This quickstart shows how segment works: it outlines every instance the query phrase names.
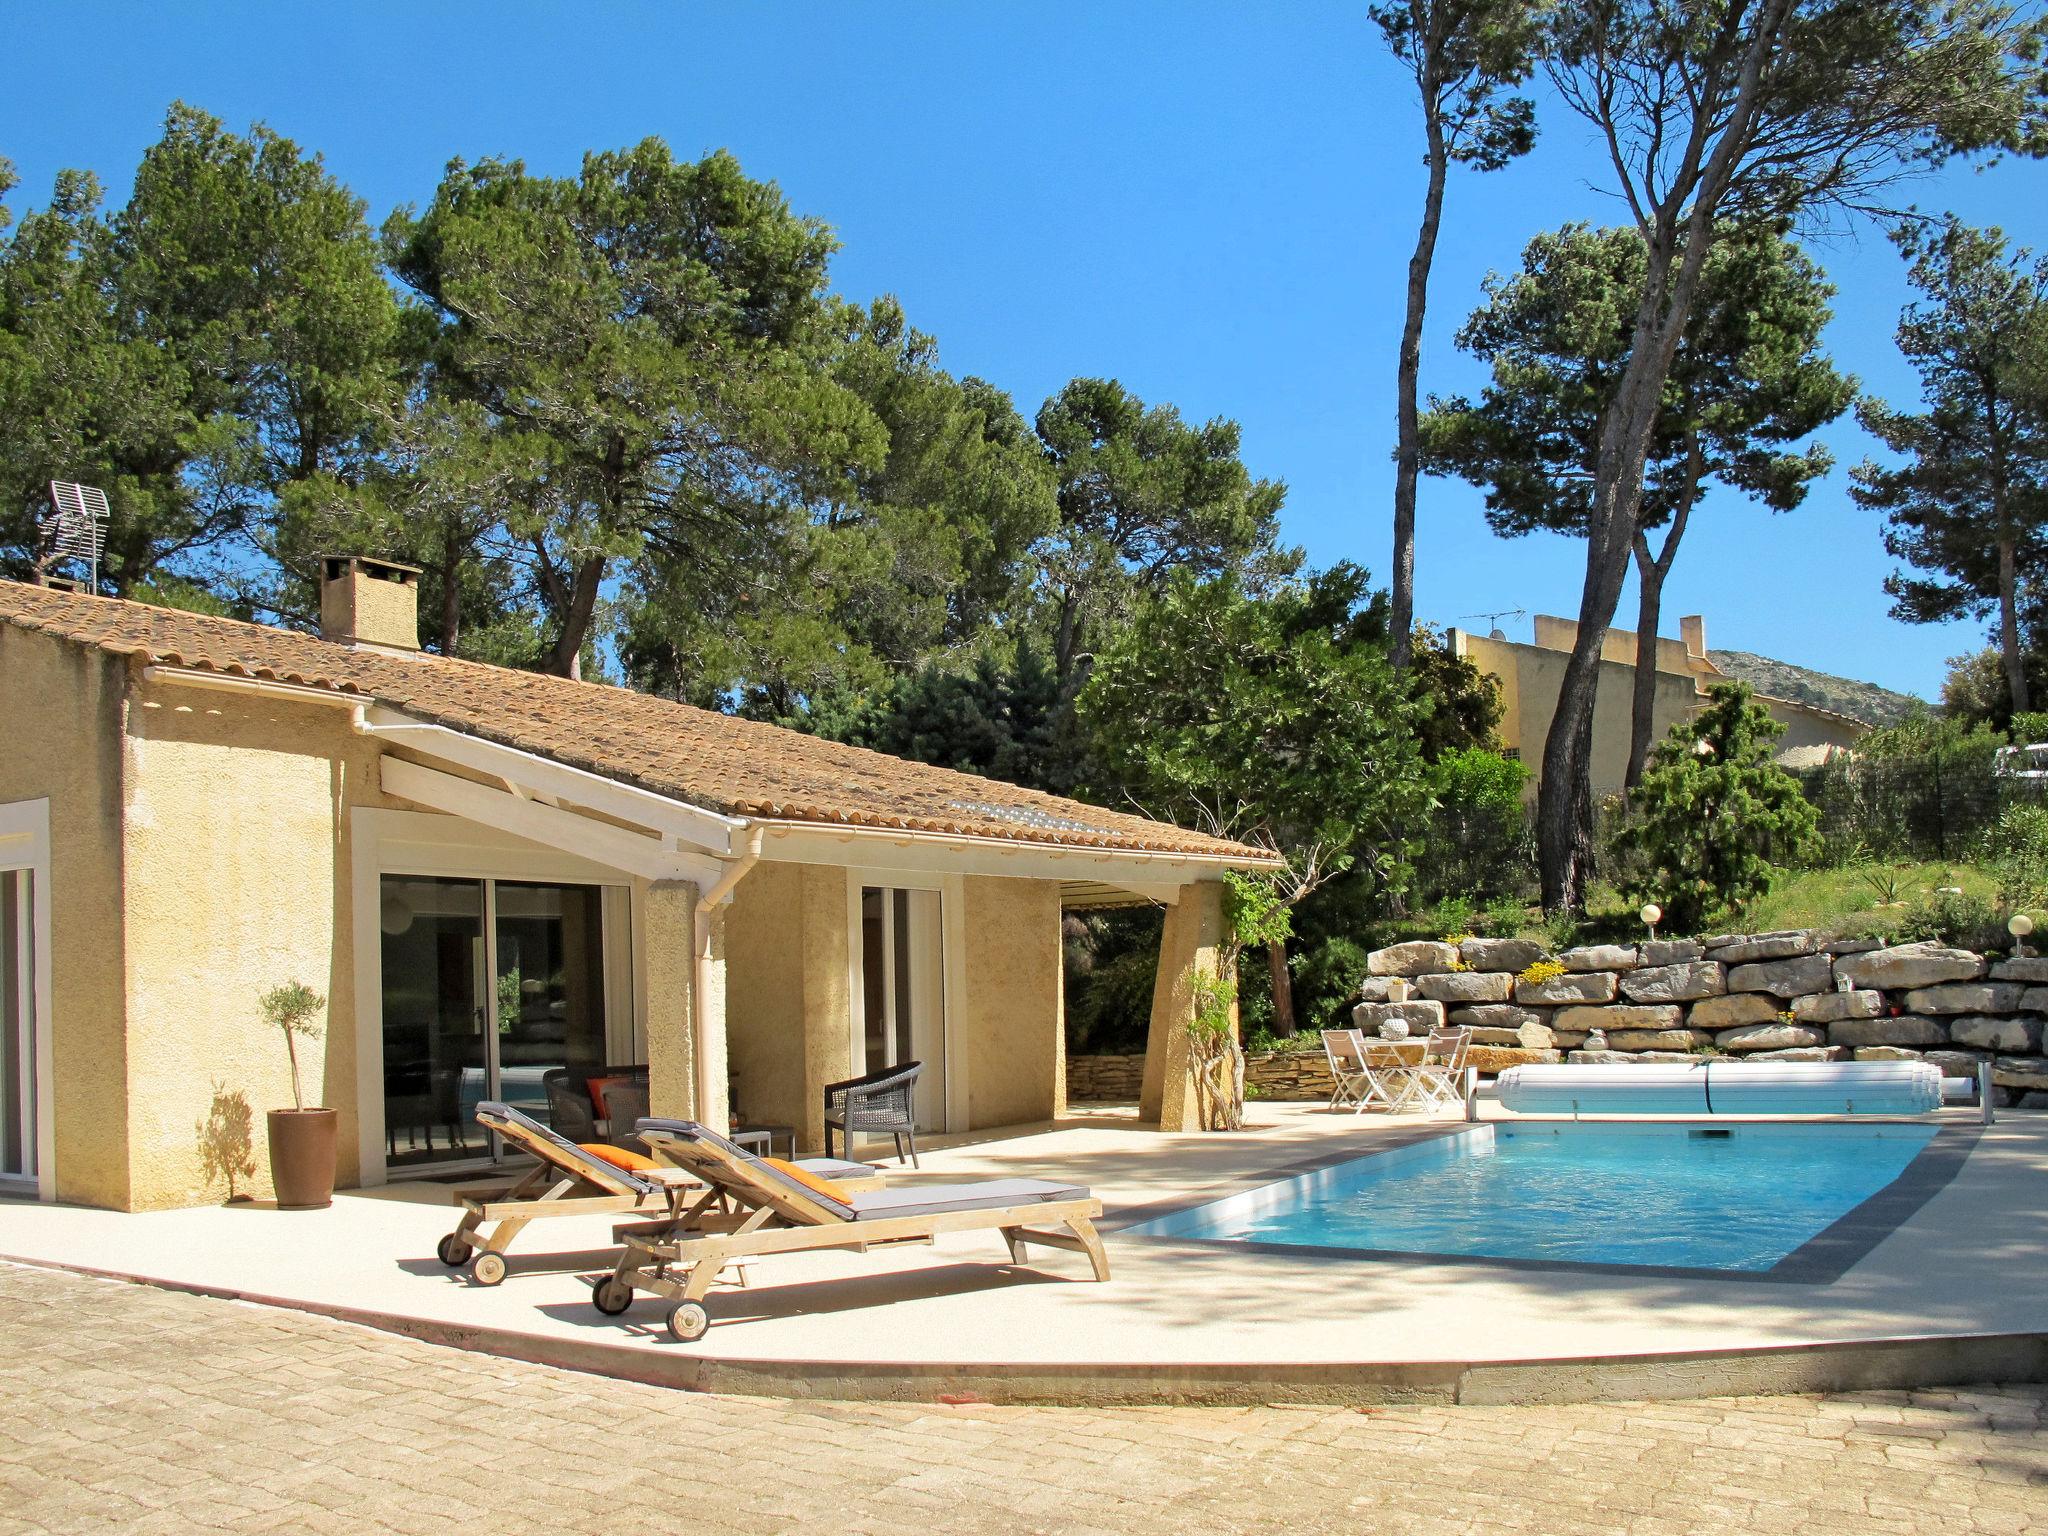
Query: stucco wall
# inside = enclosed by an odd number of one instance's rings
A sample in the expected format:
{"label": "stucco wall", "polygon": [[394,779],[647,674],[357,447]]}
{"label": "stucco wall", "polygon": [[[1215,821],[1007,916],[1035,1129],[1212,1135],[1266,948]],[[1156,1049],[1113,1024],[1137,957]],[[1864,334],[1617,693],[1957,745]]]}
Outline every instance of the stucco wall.
{"label": "stucco wall", "polygon": [[[1568,653],[1470,635],[1466,640],[1466,654],[1477,666],[1501,680],[1504,711],[1499,731],[1507,744],[1517,749],[1534,776],[1540,776],[1545,743],[1562,686]],[[1628,661],[1602,660],[1596,697],[1592,781],[1596,795],[1620,790],[1625,776],[1630,735],[1635,669]],[[1692,717],[1701,702],[1690,674],[1658,673],[1653,715],[1655,735],[1659,740],[1676,721]]]}
{"label": "stucco wall", "polygon": [[350,867],[345,809],[377,802],[373,744],[353,734],[346,710],[185,686],[136,683],[123,736],[126,880],[123,895],[129,1064],[128,1132],[133,1166],[128,1203],[136,1209],[191,1204],[225,1193],[203,1170],[201,1130],[217,1094],[244,1097],[252,1115],[253,1186],[260,1194],[269,1184],[264,1111],[292,1105],[291,1079],[284,1041],[260,1016],[261,993],[285,981],[303,981],[327,998],[321,1038],[298,1041],[306,1099],[339,1111],[337,1183],[347,1187],[359,1181]]}
{"label": "stucco wall", "polygon": [[967,1055],[969,1129],[1024,1123],[1058,1116],[1065,1108],[1063,983],[1058,886],[1053,882],[969,876],[962,882],[965,986],[966,996],[960,1038]]}
{"label": "stucco wall", "polygon": [[120,659],[9,626],[0,626],[0,720],[7,724],[7,741],[0,753],[0,804],[48,798],[51,828],[52,984],[55,1157],[58,1199],[118,1208],[128,1202],[130,1170],[126,1140],[127,1048],[121,965],[123,925],[120,825],[120,735],[126,667]]}

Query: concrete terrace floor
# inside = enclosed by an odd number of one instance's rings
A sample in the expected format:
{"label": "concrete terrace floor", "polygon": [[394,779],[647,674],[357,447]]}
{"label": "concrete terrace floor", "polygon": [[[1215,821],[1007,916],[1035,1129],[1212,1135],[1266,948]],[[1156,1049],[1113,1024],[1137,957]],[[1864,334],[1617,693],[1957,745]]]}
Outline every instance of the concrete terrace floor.
{"label": "concrete terrace floor", "polygon": [[445,1348],[305,1315],[0,1264],[0,1533],[262,1531],[417,1536],[456,1531],[580,1536],[674,1528],[714,1536],[810,1531],[1008,1536],[1031,1532],[1172,1536],[1211,1533],[1401,1532],[1401,1536],[1768,1531],[1833,1536],[2013,1533],[2035,1528],[2048,1487],[2048,1391],[2038,1387],[1564,1406],[1325,1408],[1091,1408],[807,1402],[684,1393]]}
{"label": "concrete terrace floor", "polygon": [[[841,1252],[756,1261],[748,1289],[722,1285],[709,1300],[715,1326],[699,1344],[679,1345],[661,1327],[667,1304],[647,1296],[616,1320],[594,1311],[585,1277],[604,1266],[611,1217],[557,1220],[531,1226],[512,1250],[512,1277],[488,1290],[437,1263],[433,1245],[454,1223],[445,1188],[421,1183],[341,1195],[327,1212],[286,1212],[249,1205],[133,1215],[15,1202],[0,1204],[0,1256],[325,1311],[536,1360],[677,1384],[819,1395],[934,1397],[952,1372],[969,1385],[1015,1380],[1018,1397],[1060,1401],[1183,1396],[1189,1371],[1243,1379],[1248,1398],[1346,1399],[1345,1371],[1374,1375],[1379,1397],[1404,1395],[1398,1366],[1448,1362],[1551,1361],[1555,1379],[1514,1389],[1522,1397],[1697,1395],[1716,1390],[1716,1374],[1592,1387],[1564,1362],[1917,1337],[2042,1332],[2048,1323],[2048,1115],[2007,1113],[1985,1134],[1954,1181],[1840,1279],[1825,1285],[1519,1269],[1490,1263],[1378,1262],[1119,1238],[1113,1226],[1144,1207],[1242,1186],[1260,1174],[1343,1151],[1372,1152],[1429,1127],[1420,1118],[1334,1115],[1315,1106],[1259,1103],[1244,1135],[1162,1135],[1123,1111],[1084,1112],[1052,1126],[959,1139],[926,1155],[917,1181],[1027,1173],[1090,1185],[1105,1202],[1113,1281],[1094,1285],[1081,1256],[1035,1249],[1030,1267],[1011,1266],[996,1233],[970,1233],[864,1255]],[[1102,1362],[1136,1371],[1123,1385],[1090,1380]],[[891,1387],[891,1372],[924,1372],[921,1384]],[[1723,1391],[1760,1378],[1719,1376]],[[1406,1395],[1431,1395],[1424,1371]]]}

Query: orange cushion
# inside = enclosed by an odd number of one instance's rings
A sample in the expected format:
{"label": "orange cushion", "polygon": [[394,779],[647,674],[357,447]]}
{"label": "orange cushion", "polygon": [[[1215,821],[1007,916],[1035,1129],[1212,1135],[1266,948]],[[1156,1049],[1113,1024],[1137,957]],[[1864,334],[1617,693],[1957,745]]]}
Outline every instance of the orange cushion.
{"label": "orange cushion", "polygon": [[596,1114],[602,1118],[609,1118],[604,1095],[614,1085],[631,1080],[624,1076],[612,1075],[591,1078],[587,1080],[586,1086],[593,1102]]}
{"label": "orange cushion", "polygon": [[593,1157],[624,1170],[637,1171],[653,1170],[661,1166],[655,1159],[632,1150],[604,1144],[579,1144],[579,1149]]}
{"label": "orange cushion", "polygon": [[820,1177],[784,1160],[765,1157],[762,1162],[814,1192],[843,1204],[850,1204],[850,1196],[843,1186],[832,1180]]}

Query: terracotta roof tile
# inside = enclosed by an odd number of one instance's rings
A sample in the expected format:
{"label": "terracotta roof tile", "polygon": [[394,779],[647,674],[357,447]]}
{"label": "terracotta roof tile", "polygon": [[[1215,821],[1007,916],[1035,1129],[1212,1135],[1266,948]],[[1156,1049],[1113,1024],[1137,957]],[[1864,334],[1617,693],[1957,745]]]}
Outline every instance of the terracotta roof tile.
{"label": "terracotta roof tile", "polygon": [[0,622],[150,662],[358,695],[420,718],[638,785],[725,815],[945,833],[1019,842],[1268,861],[1258,850],[1134,815],[1119,813],[965,773],[906,760],[604,684],[582,682],[427,654],[401,655],[332,643],[305,633],[0,580]]}

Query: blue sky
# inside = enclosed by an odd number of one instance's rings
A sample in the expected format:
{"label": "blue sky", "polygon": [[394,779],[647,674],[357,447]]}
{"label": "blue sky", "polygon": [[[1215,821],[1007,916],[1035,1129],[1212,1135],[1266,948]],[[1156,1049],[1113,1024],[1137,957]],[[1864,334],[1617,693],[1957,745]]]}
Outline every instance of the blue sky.
{"label": "blue sky", "polygon": [[[1234,416],[1253,471],[1290,484],[1284,530],[1319,562],[1350,557],[1383,577],[1388,561],[1394,353],[1422,171],[1412,97],[1358,4],[1088,4],[424,5],[266,3],[149,7],[76,3],[7,9],[12,75],[0,102],[0,149],[24,175],[15,205],[41,203],[59,166],[95,169],[118,201],[171,100],[183,97],[241,128],[258,119],[318,151],[380,219],[395,204],[425,201],[450,156],[519,155],[535,170],[573,175],[582,152],[658,135],[684,156],[723,146],[840,233],[835,285],[854,298],[894,291],[955,372],[980,374],[1011,391],[1027,414],[1071,375],[1103,374],[1193,417]],[[1707,614],[1709,640],[1933,696],[1949,656],[1983,643],[1979,626],[1913,627],[1888,618],[1878,525],[1849,501],[1844,470],[1870,447],[1852,423],[1824,434],[1842,465],[1799,512],[1776,517],[1728,497],[1697,518],[1666,593],[1666,632],[1682,612]],[[1478,371],[1450,345],[1488,270],[1510,268],[1528,236],[1569,219],[1617,219],[1584,127],[1545,99],[1539,150],[1504,173],[1454,176],[1433,285],[1424,387],[1445,393],[1476,386]],[[1425,481],[1420,518],[1418,614],[1443,624],[1506,608],[1576,613],[1581,549],[1561,538],[1495,540],[1466,487]],[[1911,399],[1915,384],[1890,341],[1905,288],[1899,259],[1877,230],[1842,231],[1814,249],[1841,291],[1829,340],[1838,364],[1889,399]],[[2043,165],[2023,162],[1980,174],[1958,166],[1901,195],[2048,244]]]}

